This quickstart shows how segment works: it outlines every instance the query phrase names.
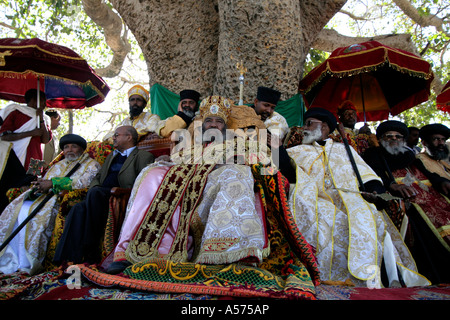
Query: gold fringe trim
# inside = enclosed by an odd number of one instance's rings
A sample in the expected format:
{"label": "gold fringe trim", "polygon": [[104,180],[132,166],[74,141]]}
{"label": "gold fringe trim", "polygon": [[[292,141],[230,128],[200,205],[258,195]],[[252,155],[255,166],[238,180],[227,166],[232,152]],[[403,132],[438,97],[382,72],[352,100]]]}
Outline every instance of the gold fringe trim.
{"label": "gold fringe trim", "polygon": [[380,63],[375,65],[365,66],[361,68],[338,72],[330,70],[329,63],[328,61],[323,62],[327,64],[327,66],[323,72],[318,76],[316,80],[311,83],[306,89],[299,91],[303,94],[306,94],[310,91],[328,75],[335,77],[342,78],[349,77],[377,70],[378,68],[383,67],[387,64],[392,68],[400,72],[411,75],[416,77],[423,78],[426,80],[430,79],[434,76],[431,71],[427,73],[413,70],[405,68],[395,64],[391,63],[386,56],[386,60]]}
{"label": "gold fringe trim", "polygon": [[[95,91],[99,96],[103,98],[103,100],[105,99],[105,95],[89,80],[85,82],[76,81],[76,80],[57,76],[45,73],[36,72],[32,70],[26,70],[22,72],[6,71],[0,71],[0,76],[4,78],[6,74],[20,75],[25,76],[28,74],[50,79],[59,80],[61,80],[73,83],[75,85],[82,87],[89,87]],[[103,88],[107,85],[104,81],[100,81],[102,82],[102,84],[101,88]],[[102,79],[100,77],[99,80],[101,80]]]}
{"label": "gold fringe trim", "polygon": [[206,252],[202,250],[195,262],[195,263],[214,264],[227,264],[234,263],[249,257],[255,257],[261,262],[265,256],[267,256],[270,252],[270,248],[266,248],[262,250],[255,248],[245,248],[247,249],[234,250],[230,252]]}

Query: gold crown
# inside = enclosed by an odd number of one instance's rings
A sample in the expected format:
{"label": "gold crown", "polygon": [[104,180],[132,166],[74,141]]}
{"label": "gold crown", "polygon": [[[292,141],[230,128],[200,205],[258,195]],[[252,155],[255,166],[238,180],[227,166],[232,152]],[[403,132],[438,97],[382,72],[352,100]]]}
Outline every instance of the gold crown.
{"label": "gold crown", "polygon": [[202,100],[199,108],[201,116],[203,120],[208,117],[212,116],[216,116],[221,118],[227,121],[230,115],[232,106],[233,106],[233,101],[229,99],[218,96],[209,96]]}
{"label": "gold crown", "polygon": [[147,103],[149,99],[149,91],[148,91],[143,87],[140,85],[136,85],[129,89],[128,94],[128,98],[129,98],[133,95],[138,95],[142,97]]}

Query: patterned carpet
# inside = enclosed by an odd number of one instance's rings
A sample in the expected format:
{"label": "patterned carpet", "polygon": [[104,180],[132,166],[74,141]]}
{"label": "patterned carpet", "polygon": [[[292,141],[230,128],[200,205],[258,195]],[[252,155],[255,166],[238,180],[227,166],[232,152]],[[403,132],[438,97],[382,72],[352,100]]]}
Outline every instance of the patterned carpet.
{"label": "patterned carpet", "polygon": [[[23,300],[191,300],[212,300],[233,299],[233,297],[192,294],[188,293],[160,293],[114,287],[105,287],[94,283],[81,276],[81,286],[70,289],[70,282],[66,282],[69,276],[60,269],[30,277],[22,273],[0,276],[0,300],[8,300],[12,301]],[[450,284],[443,284],[428,287],[372,289],[333,285],[318,285],[315,289],[315,296],[317,300],[337,301],[378,300],[420,300],[425,301],[450,300]]]}

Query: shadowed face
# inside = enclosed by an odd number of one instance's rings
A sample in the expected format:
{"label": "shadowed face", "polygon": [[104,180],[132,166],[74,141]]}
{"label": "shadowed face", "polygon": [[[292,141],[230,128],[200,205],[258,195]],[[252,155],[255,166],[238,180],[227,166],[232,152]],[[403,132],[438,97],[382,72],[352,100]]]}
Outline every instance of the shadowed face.
{"label": "shadowed face", "polygon": [[437,160],[441,160],[448,159],[449,157],[449,150],[446,144],[446,137],[440,134],[434,134],[424,142],[425,147],[427,152],[433,159]]}
{"label": "shadowed face", "polygon": [[143,111],[146,105],[146,102],[144,98],[143,98],[139,95],[131,95],[129,99],[129,113],[131,117],[136,117],[140,115]]}
{"label": "shadowed face", "polygon": [[268,102],[257,100],[259,99],[255,99],[254,106],[255,106],[254,111],[255,109],[256,114],[261,116],[261,120],[264,121],[272,115],[276,106],[277,105]]}

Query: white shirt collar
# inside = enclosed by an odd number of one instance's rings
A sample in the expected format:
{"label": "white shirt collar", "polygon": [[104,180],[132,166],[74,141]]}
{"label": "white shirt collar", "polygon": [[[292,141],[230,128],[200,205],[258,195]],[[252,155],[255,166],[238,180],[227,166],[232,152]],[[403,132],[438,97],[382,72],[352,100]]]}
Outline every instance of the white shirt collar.
{"label": "white shirt collar", "polygon": [[123,152],[118,151],[120,150],[115,149],[114,151],[114,155],[121,154],[123,156],[124,156],[128,157],[132,151],[137,147],[135,146],[133,147],[132,147],[123,151]]}

